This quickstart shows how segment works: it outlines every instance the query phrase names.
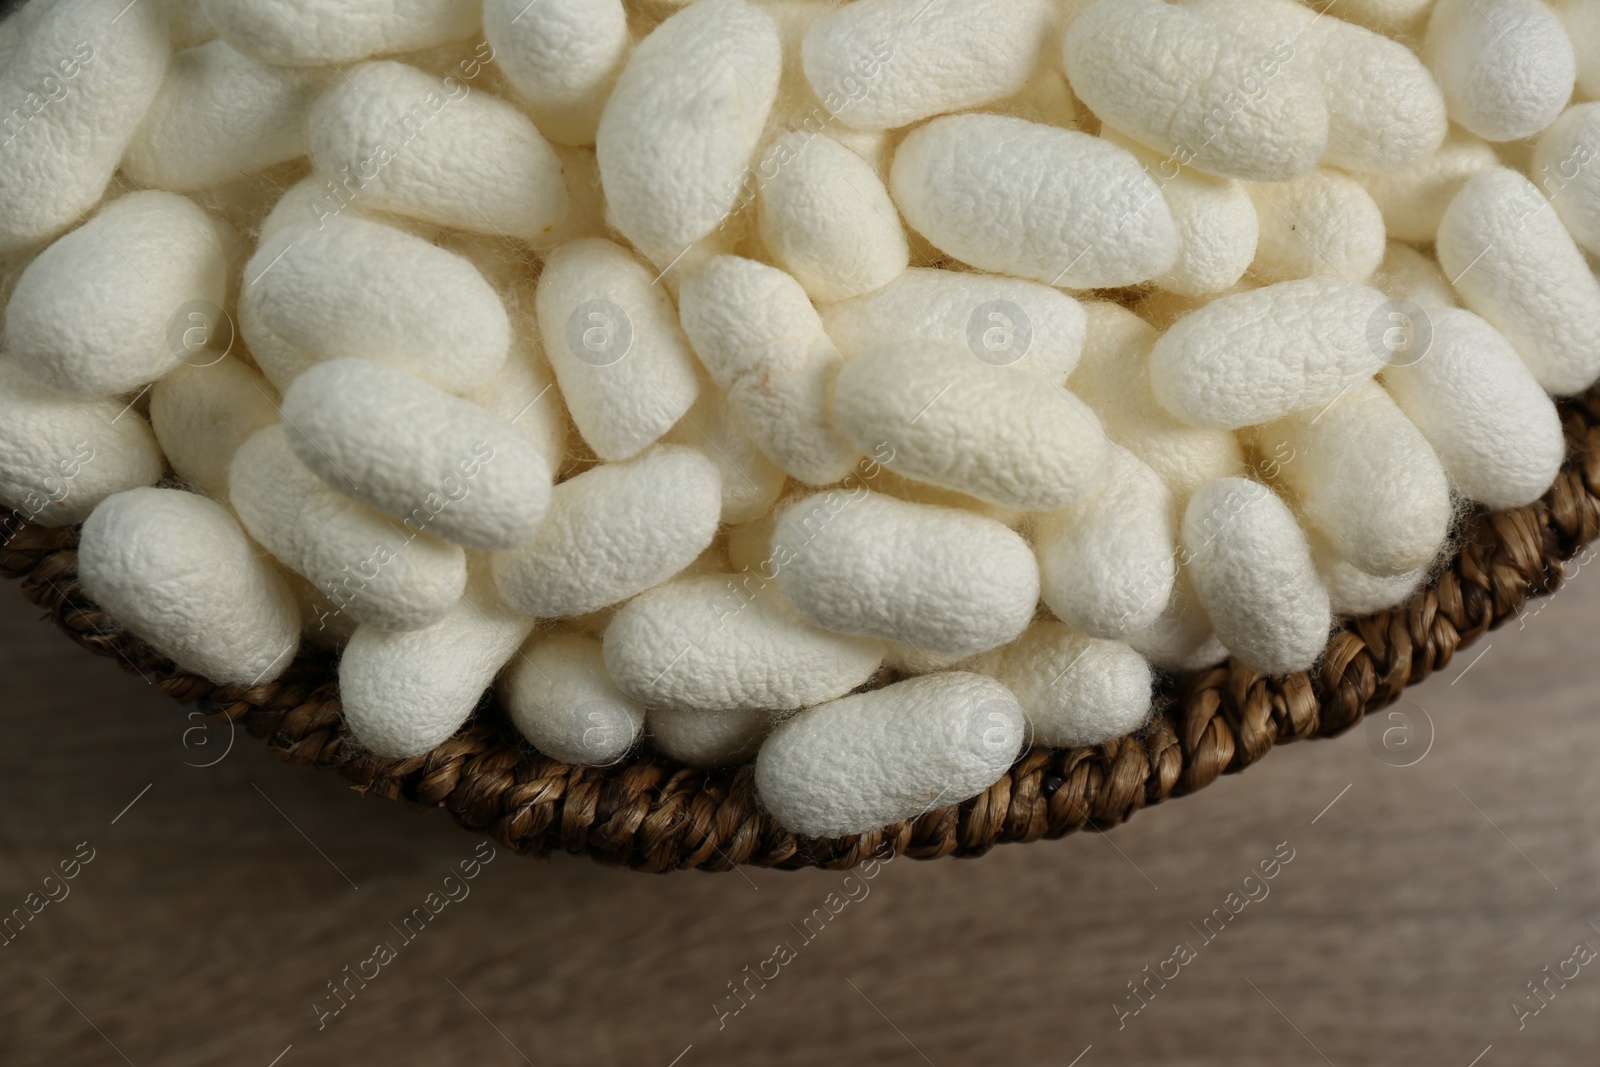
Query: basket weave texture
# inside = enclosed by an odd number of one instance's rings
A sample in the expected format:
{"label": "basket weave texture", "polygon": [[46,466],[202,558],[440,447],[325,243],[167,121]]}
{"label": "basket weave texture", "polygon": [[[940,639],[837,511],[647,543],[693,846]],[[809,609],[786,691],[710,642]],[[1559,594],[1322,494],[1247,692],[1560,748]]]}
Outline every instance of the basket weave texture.
{"label": "basket weave texture", "polygon": [[362,793],[448,810],[460,824],[523,853],[584,852],[599,862],[653,872],[692,869],[727,871],[734,866],[851,868],[884,845],[913,858],[980,855],[998,843],[1031,841],[1117,825],[1147,805],[1190,793],[1253,764],[1279,743],[1340,734],[1449,662],[1457,651],[1520,612],[1529,597],[1552,593],[1562,581],[1562,564],[1600,534],[1600,387],[1560,406],[1568,445],[1568,462],[1549,493],[1532,506],[1492,513],[1479,509],[1466,520],[1453,563],[1404,606],[1346,624],[1333,634],[1316,669],[1270,678],[1231,663],[1166,682],[1158,695],[1156,715],[1143,733],[1095,748],[1032,748],[995,784],[977,797],[871,833],[835,839],[809,839],[782,830],[757,805],[750,765],[707,772],[685,768],[643,747],[624,762],[605,768],[572,767],[531,750],[490,697],[459,733],[424,756],[400,760],[375,758],[357,748],[343,724],[332,656],[305,651],[277,681],[250,687],[220,686],[177,668],[87,600],[76,578],[77,527],[36,527],[7,516],[0,568],[76,642],[154,680],[168,695],[243,726],[286,762],[335,768]]}

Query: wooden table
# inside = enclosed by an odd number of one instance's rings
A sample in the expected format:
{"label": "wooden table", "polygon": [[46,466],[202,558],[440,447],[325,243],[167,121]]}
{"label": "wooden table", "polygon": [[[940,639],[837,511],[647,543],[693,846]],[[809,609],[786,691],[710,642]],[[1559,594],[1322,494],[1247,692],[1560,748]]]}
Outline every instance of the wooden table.
{"label": "wooden table", "polygon": [[[479,842],[442,816],[356,796],[332,773],[280,766],[254,739],[212,725],[40,623],[13,587],[0,596],[4,667],[0,912],[57,896],[0,946],[0,1065],[519,1065],[905,1064],[1200,1065],[1576,1065],[1600,1060],[1600,959],[1580,966],[1579,942],[1600,951],[1600,714],[1600,577],[1581,572],[1539,611],[1489,636],[1415,693],[1403,719],[1275,752],[1248,773],[1143,815],[1114,833],[1000,848],[978,861],[890,862],[868,880],[831,872],[635,875],[566,856],[534,861],[503,852],[472,869]],[[1536,1015],[1527,982],[1551,989]]]}

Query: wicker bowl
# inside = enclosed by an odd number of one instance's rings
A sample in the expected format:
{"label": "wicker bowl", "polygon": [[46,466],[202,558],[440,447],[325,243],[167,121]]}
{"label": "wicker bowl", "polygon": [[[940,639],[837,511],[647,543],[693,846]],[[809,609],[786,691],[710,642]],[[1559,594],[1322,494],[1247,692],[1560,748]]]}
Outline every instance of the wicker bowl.
{"label": "wicker bowl", "polygon": [[356,747],[343,723],[332,655],[305,651],[277,681],[252,687],[220,686],[181,670],[123,629],[84,595],[76,576],[77,527],[34,527],[4,513],[0,574],[21,579],[23,592],[80,645],[155,680],[169,696],[244,727],[286,762],[336,769],[361,792],[447,810],[460,824],[520,853],[583,852],[601,863],[654,872],[690,869],[726,871],[736,866],[851,868],[885,844],[912,858],[981,855],[994,845],[1114,827],[1147,805],[1190,793],[1260,760],[1277,743],[1341,734],[1450,661],[1457,651],[1519,613],[1530,596],[1547,595],[1563,581],[1563,563],[1600,534],[1600,387],[1560,405],[1568,447],[1568,461],[1552,488],[1535,505],[1499,512],[1475,511],[1465,521],[1451,565],[1402,607],[1346,623],[1334,633],[1313,672],[1266,677],[1232,662],[1165,681],[1157,695],[1156,715],[1142,733],[1095,748],[1029,748],[1000,780],[974,799],[864,834],[834,839],[807,839],[781,829],[757,805],[750,765],[707,772],[683,767],[646,748],[605,769],[567,765],[530,750],[491,695],[456,735],[426,755],[402,760],[377,758]]}

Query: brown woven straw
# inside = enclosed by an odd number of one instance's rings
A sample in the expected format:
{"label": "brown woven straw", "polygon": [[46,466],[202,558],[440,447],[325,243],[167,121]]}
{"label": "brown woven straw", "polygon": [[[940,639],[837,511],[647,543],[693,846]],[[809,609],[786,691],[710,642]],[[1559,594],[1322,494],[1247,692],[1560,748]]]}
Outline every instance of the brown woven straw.
{"label": "brown woven straw", "polygon": [[519,851],[587,853],[599,862],[655,872],[692,868],[725,872],[738,863],[781,868],[850,868],[887,842],[899,853],[918,858],[979,855],[997,843],[1035,840],[1117,825],[1147,805],[1192,792],[1258,761],[1277,743],[1340,734],[1449,662],[1457,651],[1519,612],[1529,597],[1551,593],[1562,582],[1562,564],[1600,533],[1600,389],[1561,405],[1569,449],[1568,463],[1552,489],[1532,507],[1469,516],[1451,567],[1401,608],[1349,623],[1334,633],[1316,670],[1272,679],[1231,663],[1165,684],[1153,722],[1140,734],[1097,748],[1029,749],[1001,780],[978,797],[872,833],[830,840],[807,839],[785,832],[757,807],[750,766],[709,772],[688,769],[643,748],[625,762],[601,769],[565,765],[530,750],[491,698],[458,734],[425,756],[402,760],[378,759],[359,751],[343,724],[332,657],[306,652],[275,683],[224,688],[181,670],[126,632],[85,597],[76,578],[77,529],[6,524],[14,533],[0,552],[0,573],[22,580],[23,592],[79,644],[154,679],[171,696],[242,725],[287,762],[335,768],[364,793],[448,810],[459,823]]}

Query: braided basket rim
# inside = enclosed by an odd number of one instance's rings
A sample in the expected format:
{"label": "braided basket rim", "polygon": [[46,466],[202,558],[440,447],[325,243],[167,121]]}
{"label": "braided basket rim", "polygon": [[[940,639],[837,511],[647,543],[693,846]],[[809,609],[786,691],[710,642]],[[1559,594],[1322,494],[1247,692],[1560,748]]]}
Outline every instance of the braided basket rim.
{"label": "braided basket rim", "polygon": [[521,739],[491,693],[457,734],[426,755],[405,759],[382,759],[360,750],[343,725],[332,654],[305,649],[277,681],[253,686],[219,686],[178,667],[124,630],[84,595],[76,576],[77,526],[41,527],[1,510],[0,574],[21,580],[23,593],[78,644],[148,678],[174,699],[244,727],[286,763],[335,769],[361,793],[449,811],[458,823],[519,852],[542,855],[561,850],[641,871],[730,870],[741,864],[775,868],[850,869],[884,847],[917,859],[981,855],[997,844],[1061,837],[1082,829],[1109,830],[1148,805],[1191,793],[1253,764],[1280,743],[1341,734],[1450,662],[1455,652],[1517,615],[1530,597],[1552,594],[1564,580],[1562,564],[1600,534],[1600,390],[1560,403],[1568,459],[1552,488],[1533,505],[1497,512],[1475,509],[1465,521],[1450,566],[1400,607],[1339,625],[1312,671],[1268,678],[1234,662],[1162,682],[1151,723],[1139,734],[1087,749],[1029,748],[995,784],[974,798],[868,833],[833,839],[804,838],[782,829],[758,806],[750,764],[710,771],[692,770],[641,745],[621,763],[601,768],[567,765],[537,752]]}

